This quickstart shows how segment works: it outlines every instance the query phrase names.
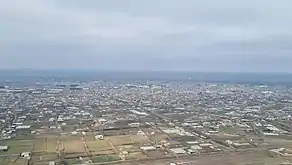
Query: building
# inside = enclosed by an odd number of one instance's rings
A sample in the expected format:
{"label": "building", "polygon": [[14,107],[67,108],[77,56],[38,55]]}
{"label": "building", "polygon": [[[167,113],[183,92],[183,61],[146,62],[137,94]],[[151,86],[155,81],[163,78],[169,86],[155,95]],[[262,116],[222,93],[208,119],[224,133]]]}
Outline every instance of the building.
{"label": "building", "polygon": [[172,148],[174,149],[169,149],[176,154],[184,154],[188,152],[181,148]]}
{"label": "building", "polygon": [[8,151],[8,148],[10,147],[6,146],[0,146],[0,152],[3,151]]}
{"label": "building", "polygon": [[139,148],[142,149],[140,150],[147,151],[156,150],[156,147],[152,146],[144,146]]}

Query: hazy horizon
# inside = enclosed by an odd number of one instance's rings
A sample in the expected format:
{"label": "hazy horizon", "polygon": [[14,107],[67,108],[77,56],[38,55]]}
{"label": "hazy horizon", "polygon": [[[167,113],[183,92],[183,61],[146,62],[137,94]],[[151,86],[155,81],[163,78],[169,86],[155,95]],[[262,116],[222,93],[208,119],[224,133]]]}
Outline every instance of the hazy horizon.
{"label": "hazy horizon", "polygon": [[115,0],[33,0],[13,0],[11,1],[0,1],[0,70],[11,70],[27,68],[35,70],[95,70],[126,71],[176,71],[199,72],[266,73],[292,73],[292,17],[292,0],[260,0],[256,1],[252,0],[239,1],[229,0],[214,1],[210,0],[205,1],[191,0],[180,1],[176,0],[150,0],[146,1],[132,0],[119,1]]}

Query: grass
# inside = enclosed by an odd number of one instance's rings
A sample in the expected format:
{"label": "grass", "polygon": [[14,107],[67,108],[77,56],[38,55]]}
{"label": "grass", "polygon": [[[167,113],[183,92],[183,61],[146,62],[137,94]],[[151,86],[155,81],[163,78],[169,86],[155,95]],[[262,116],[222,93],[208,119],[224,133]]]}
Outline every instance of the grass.
{"label": "grass", "polygon": [[48,162],[34,162],[33,165],[48,165]]}
{"label": "grass", "polygon": [[59,140],[64,142],[71,141],[76,141],[81,140],[81,136],[77,135],[63,135],[59,137]]}
{"label": "grass", "polygon": [[4,161],[5,161],[6,157],[0,157],[0,165],[3,165]]}
{"label": "grass", "polygon": [[5,145],[9,146],[8,151],[4,152],[1,153],[9,155],[12,154],[19,154],[23,152],[31,152],[32,150],[33,145],[33,141],[31,140],[4,140],[6,141],[2,141],[1,145]]}
{"label": "grass", "polygon": [[56,149],[58,144],[57,145],[58,141],[57,137],[49,137],[47,138],[46,139],[46,152],[51,153],[56,153]]}
{"label": "grass", "polygon": [[95,137],[92,135],[86,135],[85,137],[84,135],[84,140],[87,141],[95,141]]}
{"label": "grass", "polygon": [[110,147],[110,144],[106,141],[108,140],[94,140],[92,141],[86,141],[88,147],[91,148],[105,148]]}
{"label": "grass", "polygon": [[92,162],[95,163],[109,162],[121,160],[119,156],[115,155],[102,155],[100,156],[95,156],[91,158]]}
{"label": "grass", "polygon": [[40,160],[48,162],[49,161],[53,161],[58,159],[58,155],[56,154],[46,154],[42,156],[41,155]]}
{"label": "grass", "polygon": [[80,163],[78,160],[74,159],[66,159],[65,161],[68,165],[72,165],[75,164]]}
{"label": "grass", "polygon": [[110,154],[114,153],[114,150],[113,149],[107,140],[93,140],[91,141],[86,141],[86,143],[89,149],[91,155],[106,154]]}
{"label": "grass", "polygon": [[236,131],[234,127],[229,126],[227,127],[222,127],[221,126],[220,131],[227,134],[231,134],[236,133]]}
{"label": "grass", "polygon": [[141,152],[133,152],[128,155],[127,154],[125,158],[127,159],[125,160],[130,160],[139,159],[145,157],[145,155]]}
{"label": "grass", "polygon": [[25,165],[27,164],[27,160],[26,160],[22,158],[20,158],[16,156],[12,157],[1,157],[0,160],[0,165]]}
{"label": "grass", "polygon": [[113,137],[109,137],[109,139],[112,143],[114,146],[118,146],[123,145],[133,144],[133,142],[130,138],[130,136],[115,136]]}
{"label": "grass", "polygon": [[33,152],[45,152],[46,150],[46,139],[42,138],[36,138],[38,139],[34,139],[33,142]]}

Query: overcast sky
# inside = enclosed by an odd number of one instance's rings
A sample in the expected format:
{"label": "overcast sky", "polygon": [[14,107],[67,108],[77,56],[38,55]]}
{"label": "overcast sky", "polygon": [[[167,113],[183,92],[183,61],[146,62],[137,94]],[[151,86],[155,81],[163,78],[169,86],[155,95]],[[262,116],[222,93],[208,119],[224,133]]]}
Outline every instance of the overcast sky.
{"label": "overcast sky", "polygon": [[287,0],[0,0],[0,69],[30,68],[35,69],[94,69],[127,70],[170,70],[242,72],[292,72],[292,0]]}

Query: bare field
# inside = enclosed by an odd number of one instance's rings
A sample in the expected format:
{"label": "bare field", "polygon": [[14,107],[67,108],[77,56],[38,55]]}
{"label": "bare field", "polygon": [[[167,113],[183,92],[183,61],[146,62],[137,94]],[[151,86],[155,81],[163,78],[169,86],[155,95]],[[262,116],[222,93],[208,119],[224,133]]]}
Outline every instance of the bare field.
{"label": "bare field", "polygon": [[238,135],[227,134],[223,133],[220,133],[216,135],[211,136],[215,139],[220,140],[226,141],[224,140],[233,140],[231,141],[236,140],[241,140],[242,138]]}
{"label": "bare field", "polygon": [[46,152],[51,153],[56,153],[58,148],[58,138],[56,137],[48,137],[46,140]]}
{"label": "bare field", "polygon": [[135,135],[125,135],[121,136],[116,136],[110,137],[108,138],[111,143],[115,146],[127,145],[136,144],[149,144],[151,142],[146,136],[144,137],[145,136]]}
{"label": "bare field", "polygon": [[47,144],[46,143],[46,139],[42,138],[35,138],[37,139],[33,139],[33,152],[46,152],[47,148],[46,149]]}
{"label": "bare field", "polygon": [[160,158],[160,157],[171,156],[171,154],[169,153],[165,154],[165,151],[161,150],[154,150],[156,151],[151,151],[145,152],[148,158],[149,157]]}
{"label": "bare field", "polygon": [[89,140],[91,141],[86,141],[87,146],[89,150],[92,155],[100,155],[111,154],[115,153],[115,152],[112,147],[107,140]]}
{"label": "bare field", "polygon": [[141,144],[149,144],[151,141],[147,138],[149,137],[137,135],[130,135],[129,138],[130,141],[134,143]]}
{"label": "bare field", "polygon": [[84,144],[81,140],[71,140],[69,141],[65,141],[63,142],[66,154],[67,153],[84,153],[86,152]]}
{"label": "bare field", "polygon": [[218,156],[200,156],[196,161],[196,165],[216,164],[217,165],[278,165],[282,163],[287,162],[288,161],[280,157],[270,157],[266,151],[257,151],[255,152],[249,152],[241,153],[243,152],[235,153],[229,153]]}
{"label": "bare field", "polygon": [[161,133],[157,133],[151,136],[151,140],[156,141],[154,142],[159,142],[163,140],[168,140],[169,138],[167,134]]}
{"label": "bare field", "polygon": [[59,140],[62,141],[72,141],[81,140],[81,136],[77,135],[61,135],[60,137],[59,135]]}
{"label": "bare field", "polygon": [[250,152],[242,152],[226,153],[218,155],[206,155],[188,157],[171,159],[160,160],[154,159],[156,160],[152,160],[140,162],[124,163],[126,165],[150,165],[148,164],[155,165],[168,165],[172,162],[175,162],[182,165],[186,164],[187,165],[241,165],[280,165],[285,163],[288,165],[287,162],[292,162],[292,161],[288,159],[284,159],[283,157],[270,157],[267,153],[266,151],[254,151]]}
{"label": "bare field", "polygon": [[110,137],[108,138],[114,146],[118,146],[131,144],[135,143],[130,139],[131,138],[129,137],[133,135],[124,135],[122,136],[116,136]]}

